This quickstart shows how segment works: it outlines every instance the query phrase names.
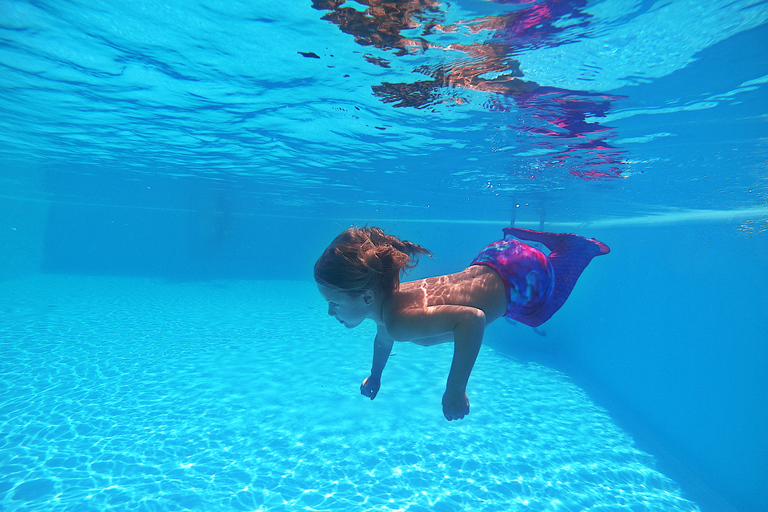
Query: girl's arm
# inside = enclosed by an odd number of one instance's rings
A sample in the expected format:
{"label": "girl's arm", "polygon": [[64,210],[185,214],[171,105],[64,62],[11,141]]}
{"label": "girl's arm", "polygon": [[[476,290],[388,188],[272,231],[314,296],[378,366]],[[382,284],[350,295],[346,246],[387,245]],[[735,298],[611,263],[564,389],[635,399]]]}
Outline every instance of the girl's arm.
{"label": "girl's arm", "polygon": [[375,398],[380,388],[380,382],[382,373],[390,355],[394,341],[384,332],[382,328],[379,328],[374,343],[373,361],[370,376],[365,379],[361,385],[361,394],[368,397],[372,400]]}
{"label": "girl's arm", "polygon": [[481,346],[486,322],[484,311],[477,308],[467,306],[442,305],[423,308],[410,308],[398,311],[386,319],[387,331],[393,340],[404,341],[438,336],[452,332],[454,343],[454,354],[442,402],[444,416],[449,420],[462,418],[469,413],[469,403],[466,393],[466,386]]}

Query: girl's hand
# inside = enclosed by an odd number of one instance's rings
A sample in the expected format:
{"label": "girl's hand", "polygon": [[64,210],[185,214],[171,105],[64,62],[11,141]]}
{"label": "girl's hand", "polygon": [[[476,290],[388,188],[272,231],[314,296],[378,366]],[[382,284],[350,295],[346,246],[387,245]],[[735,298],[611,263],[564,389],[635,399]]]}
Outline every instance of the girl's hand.
{"label": "girl's hand", "polygon": [[469,414],[469,402],[466,392],[452,392],[447,389],[442,398],[443,414],[448,421],[462,419]]}
{"label": "girl's hand", "polygon": [[360,390],[362,395],[369,397],[372,401],[376,396],[381,386],[380,378],[375,377],[372,375],[365,379],[361,385]]}

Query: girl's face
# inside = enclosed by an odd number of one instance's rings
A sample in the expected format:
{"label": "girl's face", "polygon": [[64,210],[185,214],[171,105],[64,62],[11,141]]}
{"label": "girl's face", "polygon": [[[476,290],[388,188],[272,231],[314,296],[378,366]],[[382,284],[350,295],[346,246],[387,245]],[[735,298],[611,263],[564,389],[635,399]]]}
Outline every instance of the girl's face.
{"label": "girl's face", "polygon": [[372,292],[364,292],[358,295],[353,295],[331,289],[322,285],[318,285],[319,292],[328,303],[328,314],[336,319],[348,328],[353,328],[357,326],[368,317],[372,300]]}

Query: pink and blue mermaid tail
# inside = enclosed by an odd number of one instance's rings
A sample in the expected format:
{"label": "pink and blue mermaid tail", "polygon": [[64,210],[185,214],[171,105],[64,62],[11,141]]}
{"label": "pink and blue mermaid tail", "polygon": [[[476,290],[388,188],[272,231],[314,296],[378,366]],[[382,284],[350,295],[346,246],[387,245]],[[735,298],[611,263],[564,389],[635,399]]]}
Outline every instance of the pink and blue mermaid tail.
{"label": "pink and blue mermaid tail", "polygon": [[[507,238],[491,243],[473,260],[472,265],[485,265],[495,269],[507,287],[507,309],[505,316],[530,326],[537,327],[549,319],[566,301],[582,272],[594,257],[611,252],[607,245],[593,239],[588,239],[574,234],[560,233],[549,233],[516,228],[504,228],[504,234],[513,236],[518,240]],[[539,242],[551,250],[548,256],[519,240]]]}

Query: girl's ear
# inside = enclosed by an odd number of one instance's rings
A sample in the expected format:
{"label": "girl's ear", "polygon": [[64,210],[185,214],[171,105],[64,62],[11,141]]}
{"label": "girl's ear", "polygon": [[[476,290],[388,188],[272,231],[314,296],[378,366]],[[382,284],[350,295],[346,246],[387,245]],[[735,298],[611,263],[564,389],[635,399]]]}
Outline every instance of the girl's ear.
{"label": "girl's ear", "polygon": [[369,305],[373,303],[374,298],[374,294],[373,290],[366,290],[363,294],[363,298],[366,305]]}

